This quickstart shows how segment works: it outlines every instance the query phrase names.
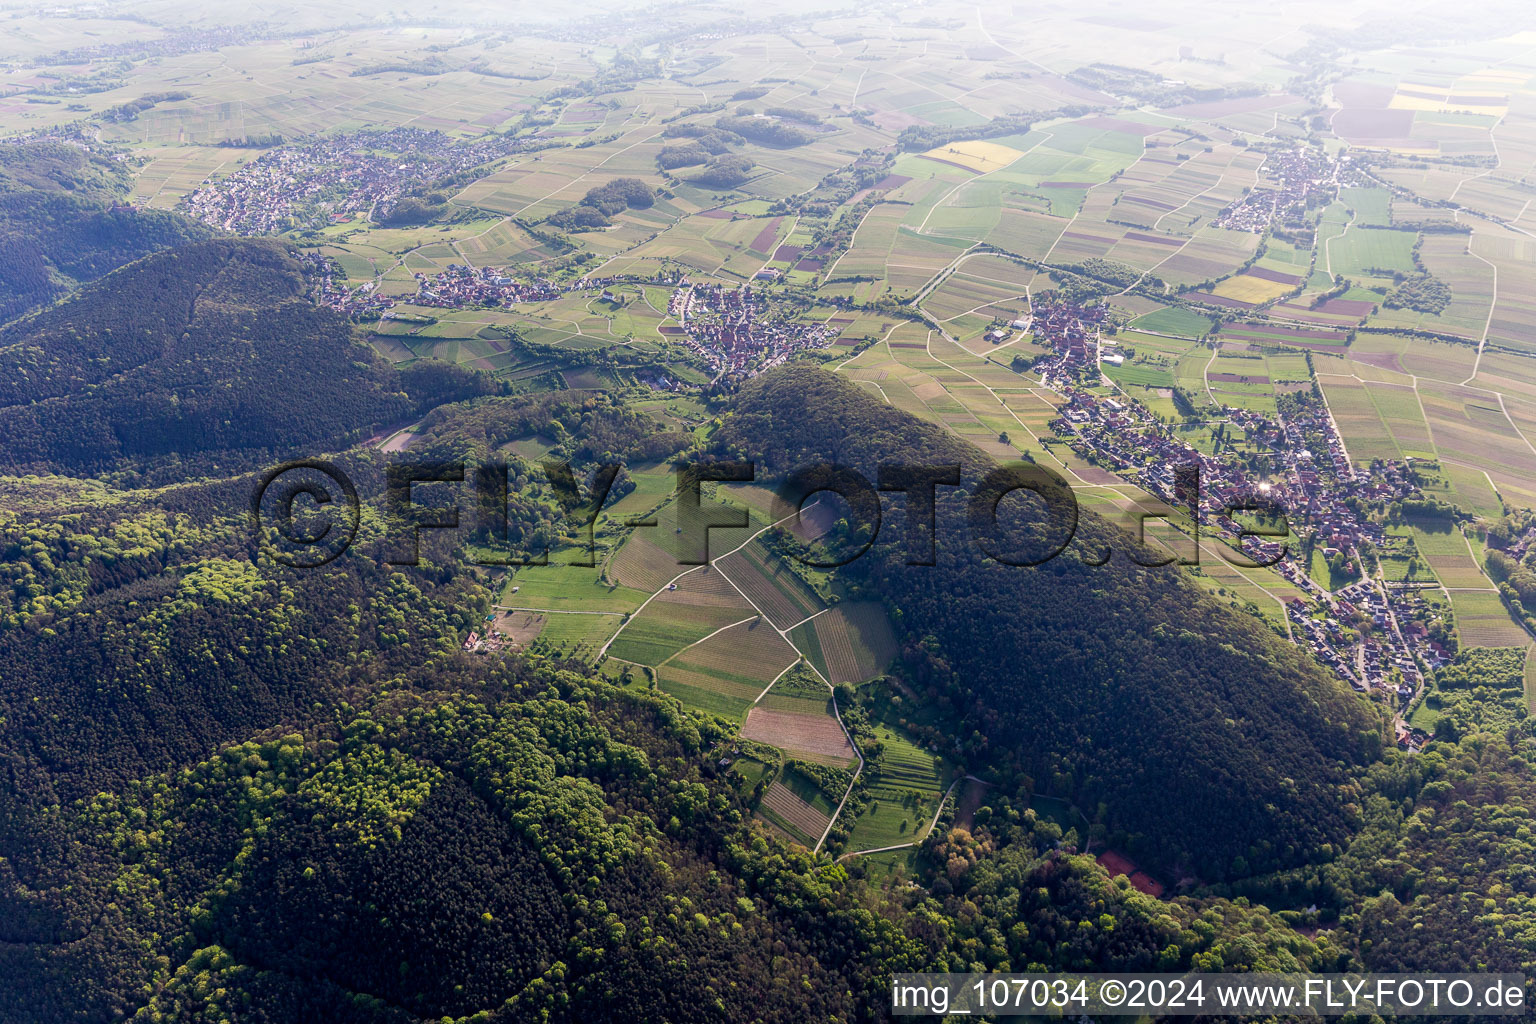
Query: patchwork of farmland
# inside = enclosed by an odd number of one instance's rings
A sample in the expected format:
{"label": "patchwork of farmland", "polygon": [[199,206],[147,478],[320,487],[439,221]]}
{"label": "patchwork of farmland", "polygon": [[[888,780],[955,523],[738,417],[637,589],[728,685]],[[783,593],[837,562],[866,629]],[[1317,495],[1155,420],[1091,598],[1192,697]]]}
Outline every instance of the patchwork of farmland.
{"label": "patchwork of farmland", "polygon": [[759,618],[732,625],[708,638],[681,651],[662,664],[658,674],[662,689],[680,698],[685,704],[736,719],[767,690],[770,684],[799,659],[798,652],[770,625]]}
{"label": "patchwork of farmland", "polygon": [[[425,224],[387,224],[359,209],[283,233],[292,246],[332,258],[345,282],[385,301],[357,320],[378,352],[401,367],[433,359],[496,375],[509,389],[635,387],[634,359],[655,358],[672,381],[709,384],[668,305],[679,278],[772,294],[805,323],[836,322],[836,367],[875,396],[953,432],[998,459],[1034,458],[1084,486],[1084,504],[1123,519],[1146,495],[1058,443],[1049,425],[1063,399],[1026,366],[1049,348],[1016,322],[1045,291],[1090,286],[1110,305],[1117,329],[1104,348],[1126,356],[1086,389],[1131,397],[1175,425],[1188,414],[1220,420],[1218,405],[1269,413],[1316,379],[1355,465],[1411,459],[1439,474],[1424,490],[1485,518],[1536,502],[1536,217],[1531,207],[1530,87],[1536,67],[1511,39],[1454,68],[1406,47],[1373,52],[1315,99],[1279,91],[1296,70],[1248,53],[1268,94],[1164,107],[1087,87],[1067,69],[1117,61],[1115,47],[1140,48],[1162,30],[1063,21],[1044,30],[1037,65],[981,11],[951,26],[899,18],[862,38],[843,25],[743,33],[680,48],[666,74],[593,95],[562,93],[609,57],[560,39],[530,39],[516,66],[494,38],[422,29],[453,74],[378,73],[369,66],[416,48],[398,30],[361,32],[322,55],[285,39],[217,48],[218,59],[125,60],[112,88],[29,102],[22,74],[0,101],[0,128],[32,132],[87,116],[102,144],[122,146],[133,202],[168,210],[268,153],[260,138],[312,139],[367,127],[435,129],[458,141],[519,132],[530,143],[444,185],[440,214]],[[853,754],[819,690],[766,690],[803,656],[830,683],[865,683],[889,665],[897,644],[878,604],[827,599],[758,541],[726,557],[774,514],[762,492],[737,494],[747,525],[709,531],[714,566],[689,571],[681,544],[721,508],[707,502],[696,523],[678,523],[669,467],[631,467],[639,486],[599,520],[601,566],[518,567],[499,597],[495,627],[520,645],[545,644],[587,660],[601,652],[654,669],[656,685],[687,704],[784,739],[804,756],[846,762]],[[730,139],[745,169],[736,184],[706,182],[702,162],[662,169],[657,156],[729,115],[745,83],[760,80],[762,106],[804,110],[806,137],[792,146]],[[1513,628],[1460,532],[1414,528],[1428,570],[1449,589],[1465,642],[1514,641]],[[559,292],[541,302],[420,307],[422,279],[457,264],[550,278]],[[1279,166],[1292,148],[1335,157],[1342,142],[1351,161],[1285,225],[1234,222],[1233,208],[1284,185]],[[922,791],[926,815],[938,786],[893,732],[878,784],[894,786],[855,828],[859,843],[889,839],[922,818],[893,793]],[[1280,603],[1301,593],[1277,576],[1207,559],[1199,583],[1288,629]],[[556,218],[616,178],[638,178],[653,190],[649,203],[620,210],[594,230],[566,230]],[[1232,87],[1231,66],[1170,49],[1165,79]],[[166,89],[195,66],[196,88],[129,118],[103,117],[111,106]],[[43,54],[68,42],[60,27],[26,13],[16,46]],[[697,398],[658,390],[659,402],[696,401],[698,415],[667,422],[702,439],[712,410]],[[1391,296],[1422,272],[1445,289],[1416,309]],[[1203,422],[1174,426],[1176,435],[1208,455],[1227,442]],[[508,448],[530,460],[560,448],[560,438],[519,437]],[[1018,132],[991,121],[1023,111],[1063,111]],[[112,21],[124,38],[154,38],[142,24]],[[1059,276],[1092,260],[1109,278]],[[789,833],[807,829],[786,802],[778,816]],[[798,533],[810,537],[829,524],[814,510]],[[586,273],[612,280],[601,288],[574,286]],[[623,525],[654,510],[656,527]],[[728,58],[731,75],[706,70]]]}

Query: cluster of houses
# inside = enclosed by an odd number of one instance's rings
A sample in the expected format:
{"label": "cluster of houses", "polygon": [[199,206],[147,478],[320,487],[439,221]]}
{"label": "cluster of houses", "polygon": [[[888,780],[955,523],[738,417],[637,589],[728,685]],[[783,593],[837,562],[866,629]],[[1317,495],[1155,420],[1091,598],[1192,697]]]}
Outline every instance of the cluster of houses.
{"label": "cluster of houses", "polygon": [[[1212,456],[1190,445],[1131,399],[1100,396],[1078,387],[1065,386],[1066,400],[1053,427],[1078,453],[1133,480],[1166,500],[1174,501],[1178,466],[1198,465],[1200,472],[1200,521],[1236,537],[1241,530],[1223,513],[1227,508],[1257,505],[1283,511],[1293,532],[1314,533],[1326,558],[1340,552],[1353,559],[1366,543],[1380,547],[1385,540],[1381,525],[1358,513],[1350,498],[1378,499],[1387,502],[1414,496],[1419,491],[1405,465],[1381,462],[1368,477],[1355,470],[1326,411],[1299,401],[1290,416],[1273,418],[1251,410],[1225,408],[1225,421],[1245,434],[1249,452],[1231,451]],[[1244,546],[1256,556],[1279,554],[1283,543],[1249,536]],[[1262,460],[1250,458],[1252,448],[1266,451]]]}
{"label": "cluster of houses", "polygon": [[[769,300],[767,294],[746,285],[695,284],[677,272],[647,282],[672,288],[667,312],[678,324],[659,328],[663,334],[687,346],[707,363],[717,379],[754,375],[786,361],[794,352],[831,345],[841,331],[841,324],[831,321],[810,322],[793,319]],[[314,301],[359,321],[389,318],[397,301],[424,307],[459,308],[542,302],[578,291],[615,304],[624,300],[616,289],[637,279],[613,277],[586,277],[565,286],[549,279],[514,276],[508,269],[452,264],[436,274],[416,273],[417,293],[406,299],[381,294],[373,281],[351,286],[343,269],[330,257],[314,252],[296,253],[312,281]]]}
{"label": "cluster of houses", "polygon": [[[1233,542],[1244,528],[1225,512],[1232,507],[1263,505],[1284,513],[1292,535],[1311,535],[1325,557],[1341,555],[1359,571],[1361,550],[1388,543],[1381,525],[1360,514],[1351,497],[1398,501],[1420,493],[1406,464],[1380,461],[1363,474],[1352,465],[1325,408],[1303,396],[1285,405],[1286,414],[1272,417],[1251,410],[1225,409],[1227,423],[1245,434],[1248,450],[1212,455],[1191,447],[1131,399],[1101,396],[1069,383],[1058,387],[1067,397],[1052,428],[1079,454],[1130,479],[1174,505],[1188,507],[1188,492],[1180,488],[1178,467],[1197,466],[1200,474],[1198,520],[1202,528]],[[1293,637],[1356,689],[1381,697],[1401,711],[1422,687],[1425,669],[1439,668],[1451,655],[1430,633],[1438,614],[1411,585],[1390,585],[1367,577],[1331,593],[1310,576],[1293,541],[1242,536],[1242,548],[1256,561],[1270,564],[1307,597],[1290,599],[1286,609]],[[1402,741],[1409,746],[1418,741],[1406,730]],[[1264,450],[1264,458],[1253,458],[1253,448]]]}
{"label": "cluster of houses", "polygon": [[480,268],[450,263],[446,269],[434,275],[417,272],[413,275],[418,283],[418,291],[411,301],[414,305],[453,308],[476,306],[497,306],[513,303],[546,301],[559,298],[566,290],[547,278],[521,279],[510,275],[506,270],[487,266]]}
{"label": "cluster of houses", "polygon": [[[1061,390],[1068,397],[1053,428],[1081,455],[1128,477],[1156,495],[1175,501],[1179,466],[1199,466],[1200,484],[1199,521],[1236,538],[1241,531],[1224,513],[1227,509],[1258,506],[1285,512],[1289,524],[1321,531],[1325,537],[1353,549],[1361,539],[1380,540],[1380,527],[1358,516],[1344,499],[1356,492],[1352,467],[1347,462],[1316,467],[1312,446],[1330,447],[1338,442],[1325,416],[1319,423],[1307,415],[1302,424],[1280,423],[1248,410],[1227,409],[1225,419],[1247,437],[1248,448],[1270,449],[1261,461],[1269,470],[1256,468],[1247,451],[1228,451],[1218,456],[1201,451],[1176,435],[1170,427],[1154,419],[1135,400],[1097,395],[1079,387],[1065,384]],[[1279,552],[1280,543],[1247,539],[1255,555]],[[1308,435],[1314,427],[1327,432],[1321,440]]]}
{"label": "cluster of houses", "polygon": [[1409,728],[1401,717],[1425,683],[1425,670],[1434,671],[1451,661],[1452,655],[1431,633],[1440,614],[1413,588],[1363,578],[1330,594],[1320,588],[1310,591],[1315,604],[1294,598],[1286,604],[1294,634],[1323,662],[1358,691],[1382,697],[1396,712],[1396,741],[1402,748],[1417,750],[1430,738],[1420,730]]}
{"label": "cluster of houses", "polygon": [[777,314],[766,294],[747,285],[729,287],[718,284],[684,284],[670,298],[669,314],[678,321],[680,335],[689,348],[705,360],[715,374],[715,379],[751,376],[783,363],[797,351],[828,346],[840,332],[839,326],[828,321],[808,323]]}
{"label": "cluster of houses", "polygon": [[516,649],[516,645],[504,635],[488,626],[485,632],[471,631],[462,644],[463,650],[467,652],[484,654],[501,653]]}
{"label": "cluster of houses", "polygon": [[1052,349],[1056,356],[1035,368],[1049,387],[1058,382],[1068,386],[1079,379],[1090,367],[1096,377],[1100,330],[1108,314],[1108,306],[1101,304],[1086,304],[1043,296],[1032,301],[1032,317],[1028,325],[1037,342]]}
{"label": "cluster of houses", "polygon": [[[397,303],[440,308],[466,308],[549,301],[577,291],[617,303],[623,300],[612,290],[637,278],[587,277],[566,286],[544,277],[516,277],[510,269],[489,266],[477,267],[452,263],[436,274],[416,272],[417,291],[409,297],[392,296],[381,293],[373,280],[350,286],[344,269],[331,257],[312,250],[294,252],[312,283],[312,296],[317,303],[360,321],[388,318]],[[676,278],[659,277],[648,282],[670,286],[677,284]]]}
{"label": "cluster of houses", "polygon": [[1320,149],[1299,146],[1266,154],[1264,172],[1277,187],[1256,187],[1218,215],[1214,222],[1217,227],[1263,234],[1274,223],[1298,223],[1303,221],[1306,213],[1328,205],[1336,196],[1340,185],[1352,184],[1357,176],[1349,154],[1333,158]]}
{"label": "cluster of houses", "polygon": [[[83,65],[97,62],[138,61],[180,56],[185,54],[215,52],[226,46],[249,45],[292,35],[290,30],[262,21],[225,26],[196,27],[167,25],[163,34],[155,38],[135,38],[89,43],[36,58],[33,66],[58,65]],[[81,5],[69,7],[38,8],[38,15],[65,18],[92,17],[106,5]],[[73,37],[96,36],[94,32],[76,29]]]}
{"label": "cluster of houses", "polygon": [[311,284],[311,297],[317,304],[341,313],[354,320],[373,320],[385,316],[396,303],[396,299],[380,292],[373,280],[354,286],[348,286],[346,272],[333,258],[314,251],[297,251],[293,253]]}
{"label": "cluster of houses", "polygon": [[246,235],[270,234],[302,226],[319,227],[357,215],[387,212],[408,192],[516,152],[529,143],[496,134],[473,142],[458,142],[442,132],[401,127],[387,131],[365,131],[332,136],[301,145],[287,145],[272,149],[221,181],[207,180],[183,201],[188,214],[218,228]]}
{"label": "cluster of houses", "polygon": [[1536,546],[1536,521],[1527,526],[1518,534],[1512,537],[1507,544],[1501,544],[1490,539],[1490,545],[1497,547],[1514,562],[1522,562],[1529,551]]}

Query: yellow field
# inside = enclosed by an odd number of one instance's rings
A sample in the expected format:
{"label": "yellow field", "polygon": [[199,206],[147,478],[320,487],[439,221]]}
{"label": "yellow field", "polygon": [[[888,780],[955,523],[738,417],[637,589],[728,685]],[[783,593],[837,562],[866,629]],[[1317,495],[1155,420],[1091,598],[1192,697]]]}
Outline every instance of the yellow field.
{"label": "yellow field", "polygon": [[963,166],[978,173],[987,173],[1006,167],[1023,155],[1021,151],[996,143],[977,140],[956,142],[927,151],[921,155],[929,158]]}
{"label": "yellow field", "polygon": [[[1522,85],[1531,77],[1528,72],[1502,70],[1495,68],[1490,68],[1469,74],[1459,80],[1461,84],[1488,82],[1496,82],[1505,84]],[[1536,33],[1529,33],[1532,37],[1532,44],[1536,44]]]}
{"label": "yellow field", "polygon": [[1239,275],[1221,282],[1211,291],[1219,296],[1249,303],[1263,303],[1290,292],[1295,286],[1246,275]]}
{"label": "yellow field", "polygon": [[1495,104],[1468,102],[1469,99],[1490,97],[1492,93],[1473,93],[1449,94],[1437,100],[1414,96],[1406,96],[1399,92],[1394,95],[1389,105],[1391,109],[1433,112],[1454,112],[1469,111],[1475,113],[1501,116],[1508,108],[1507,97],[1501,97],[1502,102]]}

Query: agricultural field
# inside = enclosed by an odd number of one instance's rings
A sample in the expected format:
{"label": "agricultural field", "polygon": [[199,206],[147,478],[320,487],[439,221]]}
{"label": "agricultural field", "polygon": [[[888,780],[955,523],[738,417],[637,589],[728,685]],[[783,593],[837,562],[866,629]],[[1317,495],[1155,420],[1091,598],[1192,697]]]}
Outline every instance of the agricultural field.
{"label": "agricultural field", "polygon": [[922,841],[937,810],[947,782],[945,767],[940,758],[916,745],[897,727],[887,721],[880,720],[873,723],[877,740],[883,750],[867,765],[869,802],[856,819],[848,844],[850,849],[877,849],[902,843]]}
{"label": "agricultural field", "polygon": [[762,619],[753,619],[728,627],[701,641],[678,652],[662,663],[658,673],[661,689],[679,698],[685,705],[739,721],[747,709],[761,697],[781,674],[799,660],[799,653],[776,631]]}
{"label": "agricultural field", "polygon": [[926,158],[959,166],[977,173],[984,174],[1007,167],[1024,155],[1018,150],[998,143],[982,141],[965,141],[930,150],[922,154]]}
{"label": "agricultural field", "polygon": [[818,789],[809,800],[795,789],[803,790],[808,786],[814,787],[802,775],[800,786],[787,785],[782,779],[776,779],[764,794],[757,808],[757,813],[771,824],[794,840],[807,847],[816,846],[830,822],[833,806]]}
{"label": "agricultural field", "polygon": [[[690,510],[677,501],[668,501],[658,509],[645,497],[632,504],[647,504],[633,513],[641,516],[654,510],[655,526],[626,526],[627,536],[603,569],[604,576],[617,585],[654,594],[689,570],[690,566],[707,559],[713,560],[744,543],[753,532],[767,524],[762,512],[704,494],[697,510]],[[656,472],[647,489],[661,501],[675,489],[675,477],[664,469]],[[707,540],[707,551],[694,549],[700,540]],[[610,522],[618,517],[610,511]]]}
{"label": "agricultural field", "polygon": [[824,607],[820,598],[784,562],[774,555],[759,541],[754,541],[740,550],[719,559],[715,566],[778,629],[787,630],[820,611]]}
{"label": "agricultural field", "polygon": [[769,744],[796,758],[836,767],[852,767],[857,755],[832,709],[832,691],[824,680],[801,666],[782,675],[748,711],[741,729],[744,738]]}
{"label": "agricultural field", "polygon": [[1395,384],[1363,383],[1354,378],[1320,372],[1317,378],[1352,461],[1367,466],[1372,459],[1436,458],[1436,452],[1414,389]]}
{"label": "agricultural field", "polygon": [[691,645],[730,625],[756,620],[759,614],[711,567],[704,567],[679,578],[674,589],[663,589],[626,621],[607,650],[611,657],[641,665],[658,666]]}
{"label": "agricultural field", "polygon": [[[1404,384],[1411,384],[1390,375],[1402,374],[1427,378],[1446,383],[1460,382],[1470,376],[1478,361],[1476,348],[1467,344],[1398,334],[1359,333],[1350,345],[1348,357],[1354,365],[1353,372],[1364,379],[1381,379]],[[1372,373],[1373,368],[1387,373]]]}
{"label": "agricultural field", "polygon": [[741,733],[744,737],[773,745],[792,755],[809,761],[837,766],[846,766],[855,760],[854,751],[841,727],[832,715],[776,709],[758,704],[748,711]]}
{"label": "agricultural field", "polygon": [[1514,623],[1495,590],[1450,590],[1450,596],[1456,619],[1457,631],[1463,645],[1470,647],[1499,647],[1526,646],[1533,640],[1526,631]]}
{"label": "agricultural field", "polygon": [[532,643],[557,654],[567,656],[590,664],[600,656],[604,645],[620,626],[624,617],[614,614],[558,613],[544,615],[543,626],[538,636]]}
{"label": "agricultural field", "polygon": [[1251,271],[1228,278],[1211,289],[1213,294],[1249,306],[1257,306],[1274,300],[1294,290],[1301,279],[1272,272],[1259,272]]}
{"label": "agricultural field", "polygon": [[1185,308],[1171,306],[1145,313],[1133,320],[1129,325],[1139,331],[1190,338],[1199,338],[1210,332],[1214,326],[1213,321],[1207,316]]}
{"label": "agricultural field", "polygon": [[791,639],[830,683],[862,682],[876,675],[886,667],[897,653],[896,641],[883,607],[877,602],[840,603],[790,631]]}
{"label": "agricultural field", "polygon": [[1536,645],[1527,647],[1524,665],[1523,688],[1527,710],[1536,712]]}
{"label": "agricultural field", "polygon": [[1494,587],[1474,557],[1471,548],[1461,530],[1444,525],[1419,522],[1412,524],[1411,534],[1417,549],[1445,588],[1451,591],[1454,603],[1456,591],[1491,591]]}
{"label": "agricultural field", "polygon": [[1362,227],[1391,227],[1393,222],[1391,203],[1391,194],[1387,189],[1376,187],[1358,187],[1341,188],[1338,199],[1352,213],[1355,223]]}
{"label": "agricultural field", "polygon": [[924,295],[920,301],[922,308],[944,324],[949,325],[968,316],[978,318],[974,330],[966,331],[964,325],[956,332],[963,340],[979,334],[995,320],[1011,321],[1027,314],[1029,306],[1027,297],[1028,281],[1033,272],[993,256],[982,255],[966,259],[935,288]]}
{"label": "agricultural field", "polygon": [[1197,228],[1189,241],[1157,268],[1158,277],[1173,285],[1195,286],[1235,274],[1254,254],[1259,246],[1257,237],[1247,232],[1239,232],[1211,226],[1202,226]]}
{"label": "agricultural field", "polygon": [[562,612],[594,612],[624,614],[637,609],[649,595],[643,592],[609,583],[601,578],[596,569],[560,562],[561,552],[550,555],[550,564],[519,567],[505,582],[498,603],[499,607]]}
{"label": "agricultural field", "polygon": [[1354,280],[1388,278],[1394,273],[1411,274],[1414,270],[1412,251],[1418,234],[1410,231],[1365,228],[1356,223],[1341,236],[1333,240],[1328,246],[1328,268],[1333,274]]}
{"label": "agricultural field", "polygon": [[1500,492],[1509,500],[1528,507],[1536,505],[1536,452],[1515,425],[1506,406],[1497,395],[1460,386],[1419,381],[1418,393],[1441,459],[1486,472]]}
{"label": "agricultural field", "polygon": [[1244,322],[1228,323],[1221,328],[1219,334],[1221,338],[1238,342],[1325,352],[1341,352],[1348,344],[1348,335],[1341,330],[1320,328],[1301,328],[1270,322]]}

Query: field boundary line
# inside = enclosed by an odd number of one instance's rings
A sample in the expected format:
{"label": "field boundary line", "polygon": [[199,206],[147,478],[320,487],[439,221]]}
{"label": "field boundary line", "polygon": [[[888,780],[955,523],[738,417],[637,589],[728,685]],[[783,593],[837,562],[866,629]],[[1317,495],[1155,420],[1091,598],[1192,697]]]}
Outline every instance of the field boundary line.
{"label": "field boundary line", "polygon": [[656,666],[658,669],[668,664],[694,646],[701,644],[719,634],[734,627],[755,621],[763,616],[759,613],[742,620],[728,624],[716,630],[694,642],[689,644],[670,655]]}
{"label": "field boundary line", "polygon": [[992,174],[1006,169],[1049,139],[1054,138],[1054,132],[1046,131],[1043,138],[1037,141],[1027,149],[1020,152],[1020,156],[1001,167],[975,175],[959,182],[948,192],[931,206],[923,221],[914,231],[918,234],[926,234],[926,226],[932,215],[940,206],[944,205],[962,188]]}
{"label": "field boundary line", "polygon": [[753,707],[757,706],[777,682],[789,671],[806,659],[802,656],[800,659],[785,667],[764,689],[753,702]]}
{"label": "field boundary line", "polygon": [[[789,637],[786,631],[779,629],[760,607],[739,587],[720,563],[727,557],[740,551],[766,532],[803,513],[801,509],[776,521],[770,522],[744,540],[740,544],[711,561],[716,569],[770,628],[774,629],[807,666],[828,689],[835,719],[859,762],[849,784],[812,852],[818,852],[838,819],[865,766],[865,760],[856,742],[843,721],[837,704],[835,688]],[[603,658],[625,628],[652,601],[667,589],[663,587],[649,597],[622,622],[620,627],[598,652],[597,658]],[[709,566],[692,566],[669,581],[668,586],[690,573]],[[808,507],[813,507],[820,502],[819,498]]]}
{"label": "field boundary line", "polygon": [[[651,595],[638,607],[621,623],[620,627],[598,652],[599,657],[604,656],[613,643],[629,624],[649,603],[666,590],[665,586]],[[693,566],[674,577],[668,582],[668,586],[685,576],[704,567],[700,566]]]}
{"label": "field boundary line", "polygon": [[787,627],[788,630],[792,630],[832,610],[833,606],[829,605],[807,617]]}
{"label": "field boundary line", "polygon": [[[1025,432],[1035,443],[1039,450],[1053,461],[1067,474],[1080,483],[1087,483],[1061,460],[997,393],[995,388],[987,384],[965,370],[955,366],[934,354],[931,345],[933,331],[931,328],[925,337],[925,354],[939,364],[970,379],[974,383],[986,390],[991,397],[998,401],[999,405]],[[959,342],[940,329],[941,337],[969,353]],[[980,418],[968,409],[967,413],[980,424]]]}
{"label": "field boundary line", "polygon": [[1498,266],[1474,250],[1473,245],[1476,233],[1468,238],[1466,252],[1491,268],[1493,277],[1488,314],[1478,345],[1477,353],[1471,373],[1461,384],[1466,385],[1476,378],[1480,368],[1481,359],[1486,349],[1488,336],[1491,329],[1491,323],[1499,300],[1498,283]]}
{"label": "field boundary line", "polygon": [[527,612],[549,614],[610,615],[622,616],[624,613],[620,611],[568,610],[519,606],[492,605],[498,610],[504,611]]}
{"label": "field boundary line", "polygon": [[[769,523],[753,534],[736,547],[722,554],[704,565],[693,566],[669,580],[667,584],[652,594],[638,607],[632,612],[629,615],[621,625],[619,630],[612,636],[598,653],[598,657],[605,655],[612,644],[623,631],[626,626],[652,601],[678,580],[690,573],[708,568],[712,564],[732,585],[758,614],[764,616],[765,620],[767,619],[762,610],[743,593],[717,563],[732,554],[738,552],[764,533],[799,514],[804,511],[803,509],[784,517],[778,521]],[[810,507],[814,507],[820,500],[818,497],[817,502],[812,502]],[[771,620],[767,620],[770,626],[773,625]],[[791,646],[794,646],[791,641]]]}

